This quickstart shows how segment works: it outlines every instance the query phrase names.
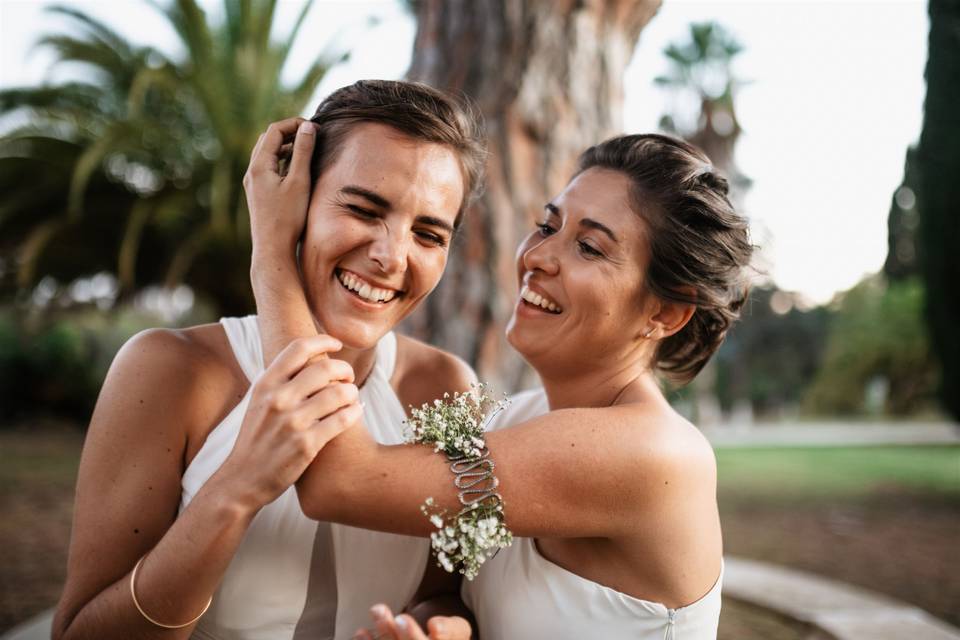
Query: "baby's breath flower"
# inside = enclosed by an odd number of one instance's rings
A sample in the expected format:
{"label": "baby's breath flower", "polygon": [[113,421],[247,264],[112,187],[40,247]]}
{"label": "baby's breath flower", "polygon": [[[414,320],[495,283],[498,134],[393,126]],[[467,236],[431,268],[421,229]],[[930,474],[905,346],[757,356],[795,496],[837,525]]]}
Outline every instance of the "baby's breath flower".
{"label": "baby's breath flower", "polygon": [[[443,400],[435,400],[432,404],[424,403],[419,409],[411,407],[411,419],[405,423],[406,442],[432,444],[436,452],[442,451],[451,459],[479,460],[484,456],[485,444],[483,433],[490,420],[507,405],[506,397],[494,403],[485,385],[477,384],[465,393],[444,394]],[[481,565],[501,548],[512,544],[512,535],[505,525],[502,504],[497,500],[474,502],[445,521],[446,512],[437,506],[432,496],[420,508],[438,530],[430,535],[432,549],[436,554],[439,565],[450,573],[457,569],[468,579],[474,579]]]}

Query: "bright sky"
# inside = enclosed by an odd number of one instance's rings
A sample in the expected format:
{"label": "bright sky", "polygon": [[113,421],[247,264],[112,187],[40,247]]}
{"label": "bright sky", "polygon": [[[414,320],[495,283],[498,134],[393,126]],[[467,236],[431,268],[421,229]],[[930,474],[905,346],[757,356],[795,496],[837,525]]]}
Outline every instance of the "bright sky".
{"label": "bright sky", "polygon": [[[920,1],[790,2],[771,0],[751,2],[668,0],[644,32],[626,76],[625,130],[654,131],[662,111],[670,104],[667,94],[652,85],[652,79],[667,69],[662,52],[666,44],[685,37],[690,22],[716,20],[728,28],[745,47],[734,68],[737,76],[750,81],[737,96],[738,117],[744,129],[736,154],[741,170],[755,182],[744,203],[758,243],[763,246],[767,270],[781,288],[799,292],[813,302],[823,302],[881,267],[886,255],[886,222],[891,196],[902,176],[905,149],[918,139],[921,124],[928,22],[925,3]],[[352,51],[350,61],[328,74],[314,100],[340,86],[365,77],[399,78],[409,65],[415,24],[396,2],[319,2],[310,14],[285,75],[294,79],[330,41]],[[64,23],[43,12],[46,0],[0,0],[0,87],[35,83],[45,78],[50,59],[42,49],[28,58],[29,47],[40,35],[59,28]],[[172,30],[139,0],[64,0],[108,22],[133,39],[173,52],[176,40]],[[297,0],[279,2],[278,32],[285,32],[302,5]],[[201,4],[216,16],[220,1],[202,0]],[[380,20],[376,26],[367,22],[373,15]]]}

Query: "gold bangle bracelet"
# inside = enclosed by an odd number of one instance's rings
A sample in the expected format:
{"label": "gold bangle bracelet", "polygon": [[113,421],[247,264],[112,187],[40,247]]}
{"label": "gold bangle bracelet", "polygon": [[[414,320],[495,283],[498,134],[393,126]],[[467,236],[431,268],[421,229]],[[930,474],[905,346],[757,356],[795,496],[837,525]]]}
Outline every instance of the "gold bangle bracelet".
{"label": "gold bangle bracelet", "polygon": [[170,625],[162,623],[152,618],[146,613],[138,602],[135,590],[135,583],[137,572],[146,556],[142,556],[136,564],[131,574],[130,585],[130,590],[133,602],[136,608],[143,617],[149,622],[158,627],[166,629],[180,629],[191,625],[197,622],[207,611],[212,603],[212,596],[203,609],[197,616],[188,622],[176,625]]}

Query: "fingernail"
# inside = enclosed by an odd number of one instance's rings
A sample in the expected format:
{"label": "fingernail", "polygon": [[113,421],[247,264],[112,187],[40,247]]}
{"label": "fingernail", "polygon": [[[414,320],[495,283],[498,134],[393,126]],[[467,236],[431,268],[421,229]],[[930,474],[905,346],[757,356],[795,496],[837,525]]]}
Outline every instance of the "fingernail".
{"label": "fingernail", "polygon": [[434,621],[433,626],[434,632],[441,635],[444,631],[444,623],[438,619]]}
{"label": "fingernail", "polygon": [[398,628],[402,630],[406,630],[408,625],[408,621],[406,616],[401,616],[396,618],[395,622]]}
{"label": "fingernail", "polygon": [[299,129],[299,133],[311,135],[315,133],[315,128],[312,122],[307,120],[300,124]]}
{"label": "fingernail", "polygon": [[378,604],[371,608],[371,614],[376,618],[380,619],[386,617],[386,607]]}

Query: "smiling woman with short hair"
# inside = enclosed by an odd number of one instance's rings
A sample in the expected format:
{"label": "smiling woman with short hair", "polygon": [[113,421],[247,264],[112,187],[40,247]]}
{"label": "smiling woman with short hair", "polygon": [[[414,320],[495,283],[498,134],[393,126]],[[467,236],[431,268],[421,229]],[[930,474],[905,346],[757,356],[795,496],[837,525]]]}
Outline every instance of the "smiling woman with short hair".
{"label": "smiling woman with short hair", "polygon": [[[405,407],[470,385],[474,373],[455,357],[391,331],[437,284],[445,267],[450,235],[479,184],[484,152],[477,121],[469,108],[437,90],[412,82],[364,81],[331,93],[299,137],[287,177],[281,176],[277,150],[296,133],[300,118],[273,124],[261,138],[251,163],[244,184],[252,209],[277,186],[293,193],[300,225],[287,237],[276,229],[254,229],[253,277],[291,265],[297,296],[309,305],[308,328],[315,334],[318,321],[326,332],[264,361],[257,318],[223,318],[219,323],[176,330],[152,330],[137,335],[120,350],[106,379],[92,418],[81,460],[66,583],[53,626],[53,638],[140,638],[289,639],[333,637],[336,629],[362,625],[372,598],[400,607],[414,595],[429,549],[424,540],[317,523],[303,516],[293,484],[329,438],[362,418],[379,442],[401,443]],[[263,263],[259,257],[276,249],[285,260]],[[313,360],[313,356],[338,351],[338,359]],[[293,260],[302,234],[301,265]],[[305,230],[303,213],[310,204],[310,221]],[[310,166],[319,174],[311,191]],[[315,418],[324,416],[324,425],[314,428]]]}

